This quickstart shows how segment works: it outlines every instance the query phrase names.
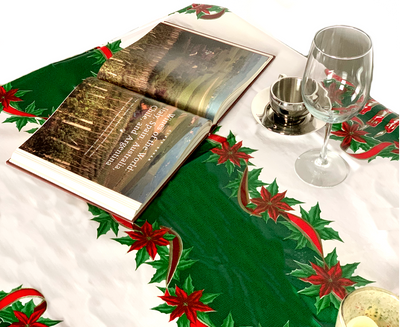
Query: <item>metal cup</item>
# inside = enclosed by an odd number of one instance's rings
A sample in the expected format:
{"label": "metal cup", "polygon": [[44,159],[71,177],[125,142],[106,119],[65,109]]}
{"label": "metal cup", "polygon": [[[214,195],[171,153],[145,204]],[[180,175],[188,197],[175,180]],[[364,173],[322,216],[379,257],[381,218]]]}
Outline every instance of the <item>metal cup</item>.
{"label": "metal cup", "polygon": [[308,114],[308,111],[304,104],[301,93],[301,85],[302,79],[297,77],[288,77],[281,74],[279,79],[273,83],[270,89],[270,104],[271,108],[283,125],[289,125],[301,123]]}

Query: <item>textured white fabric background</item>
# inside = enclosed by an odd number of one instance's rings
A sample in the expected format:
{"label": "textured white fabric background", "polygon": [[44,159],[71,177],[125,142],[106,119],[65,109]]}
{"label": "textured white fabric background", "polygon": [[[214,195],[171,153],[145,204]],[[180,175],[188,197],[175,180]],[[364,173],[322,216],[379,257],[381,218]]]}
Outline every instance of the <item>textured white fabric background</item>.
{"label": "textured white fabric background", "polygon": [[[96,240],[97,223],[91,221],[84,202],[4,165],[13,150],[29,136],[25,132],[17,133],[14,125],[3,123],[0,127],[0,158],[0,290],[8,291],[20,284],[40,290],[49,301],[49,307],[44,316],[65,321],[58,326],[168,326],[168,316],[148,309],[161,303],[156,286],[147,284],[153,273],[152,267],[144,266],[135,271],[134,254],[125,254],[128,248],[110,240],[111,233]],[[335,221],[332,225],[340,234],[345,243],[323,242],[326,254],[336,247],[342,264],[361,262],[356,273],[368,279],[379,281],[375,284],[398,293],[398,164],[379,159],[370,164],[349,161],[353,171],[344,184],[329,190],[321,190],[307,186],[294,175],[293,163],[298,154],[321,142],[321,132],[299,138],[288,138],[270,133],[254,123],[250,110],[251,101],[258,92],[270,85],[279,73],[302,75],[301,55],[287,49],[279,42],[266,36],[259,39],[259,49],[280,53],[268,70],[245,95],[224,122],[230,127],[237,125],[241,128],[232,128],[238,140],[247,140],[244,145],[258,150],[253,161],[257,167],[269,167],[263,170],[261,179],[270,183],[276,176],[282,191],[288,189],[288,196],[304,201],[307,210],[319,200],[324,219]],[[46,1],[12,1],[2,4],[2,35],[0,45],[0,85],[52,62],[64,59],[104,43],[189,4],[185,1],[166,2],[156,1],[141,3],[134,1],[70,1],[64,4]],[[350,24],[362,28],[371,35],[375,46],[375,75],[371,95],[396,111],[397,99],[393,72],[396,68],[397,50],[392,38],[386,37],[390,30],[399,32],[398,20],[394,18],[397,1],[370,2],[366,1],[337,1],[332,9],[333,1],[221,1],[215,4],[224,5],[238,15],[305,55],[315,32],[322,27],[338,23]],[[7,117],[3,112],[0,116],[1,122]],[[221,134],[229,132],[226,127]]]}
{"label": "textured white fabric background", "polygon": [[[37,0],[3,0],[1,4],[1,20],[2,32],[0,40],[0,84],[4,84],[33,70],[55,61],[61,60],[96,46],[190,4],[189,0],[176,0],[172,1],[158,0],[143,1],[137,0],[73,0],[65,1]],[[323,27],[336,24],[350,25],[363,29],[371,36],[375,49],[375,69],[371,95],[388,107],[399,112],[396,76],[399,58],[400,44],[397,40],[400,32],[400,22],[398,18],[400,4],[398,0],[272,0],[221,0],[211,3],[229,8],[233,12],[259,28],[271,34],[294,49],[306,55],[315,32]]]}

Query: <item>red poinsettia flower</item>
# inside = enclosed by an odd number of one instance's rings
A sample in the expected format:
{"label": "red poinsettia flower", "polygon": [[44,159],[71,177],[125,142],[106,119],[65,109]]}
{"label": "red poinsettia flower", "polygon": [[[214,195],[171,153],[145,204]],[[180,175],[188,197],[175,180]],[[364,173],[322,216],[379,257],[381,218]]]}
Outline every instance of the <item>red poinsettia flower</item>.
{"label": "red poinsettia flower", "polygon": [[279,215],[284,215],[284,211],[293,210],[287,203],[280,201],[285,197],[286,191],[282,193],[278,193],[272,197],[270,192],[262,185],[261,192],[261,198],[254,198],[250,201],[258,206],[253,211],[254,214],[259,214],[267,211],[269,216],[276,222]]}
{"label": "red poinsettia flower", "polygon": [[341,144],[342,148],[346,149],[350,146],[351,142],[353,139],[358,142],[362,143],[366,143],[365,139],[362,137],[367,134],[369,134],[367,132],[359,129],[359,125],[354,123],[351,125],[347,122],[343,122],[342,126],[342,130],[338,131],[332,131],[332,134],[340,137],[344,137],[344,138]]}
{"label": "red poinsettia flower", "polygon": [[325,267],[321,267],[315,264],[311,263],[316,275],[312,275],[307,278],[300,278],[304,281],[316,285],[321,285],[319,295],[320,298],[332,292],[337,295],[340,299],[344,298],[347,292],[345,287],[354,285],[356,283],[349,279],[342,277],[342,270],[339,262],[330,268],[326,264]]}
{"label": "red poinsettia flower", "polygon": [[0,86],[0,102],[2,103],[3,107],[8,107],[13,100],[13,102],[22,101],[21,99],[15,96],[15,93],[19,90],[17,89],[12,89],[8,91],[5,90],[4,87]]}
{"label": "red poinsettia flower", "polygon": [[214,6],[210,5],[200,4],[192,4],[192,8],[190,9],[195,9],[196,11],[196,15],[197,15],[202,12],[207,13],[205,14],[210,14],[209,10],[208,9]]}
{"label": "red poinsettia flower", "polygon": [[201,290],[193,292],[189,295],[183,290],[176,286],[175,289],[176,296],[171,296],[167,290],[165,295],[159,297],[162,299],[170,306],[176,306],[176,307],[170,316],[170,321],[171,321],[185,314],[188,319],[192,324],[196,326],[198,321],[197,318],[197,311],[206,312],[214,311],[212,308],[204,304],[200,301],[203,291]]}
{"label": "red poinsettia flower", "polygon": [[41,307],[40,306],[36,308],[35,309],[28,319],[27,315],[25,313],[17,311],[13,311],[18,321],[11,324],[9,327],[46,327],[48,326],[44,324],[37,321],[43,313],[45,311],[46,307],[45,306]]}
{"label": "red poinsettia flower", "polygon": [[399,142],[398,141],[394,141],[394,145],[396,146],[396,149],[395,149],[390,152],[397,154],[399,154]]}
{"label": "red poinsettia flower", "polygon": [[220,156],[218,160],[218,164],[220,164],[224,163],[228,160],[232,162],[234,164],[238,166],[240,166],[240,159],[244,159],[246,161],[253,157],[243,152],[239,151],[242,145],[242,141],[238,142],[240,143],[234,144],[231,148],[228,142],[223,142],[222,145],[222,149],[216,148],[215,148],[210,151]]}
{"label": "red poinsettia flower", "polygon": [[151,258],[154,260],[157,253],[156,245],[165,246],[169,244],[169,241],[162,237],[167,233],[167,229],[162,229],[154,230],[151,224],[146,221],[140,229],[140,231],[134,231],[126,232],[132,239],[136,240],[130,248],[128,252],[135,250],[139,250],[144,247],[145,247]]}

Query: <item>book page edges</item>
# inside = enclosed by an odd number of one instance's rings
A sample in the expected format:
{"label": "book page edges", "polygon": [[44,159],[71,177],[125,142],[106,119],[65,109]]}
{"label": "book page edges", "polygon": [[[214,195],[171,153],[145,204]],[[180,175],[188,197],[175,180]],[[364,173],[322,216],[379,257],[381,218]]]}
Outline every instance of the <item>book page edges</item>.
{"label": "book page edges", "polygon": [[119,216],[132,219],[143,204],[87,179],[69,171],[18,148],[12,155],[8,162],[36,176],[80,197]]}
{"label": "book page edges", "polygon": [[7,163],[45,181],[50,183],[114,215],[134,221],[180,168],[189,156],[193,153],[200,143],[206,139],[209,134],[212,127],[212,122],[208,119],[208,123],[203,125],[194,138],[188,145],[175,165],[168,176],[160,183],[158,187],[143,204],[135,200],[76,174],[38,157],[19,148],[15,150],[11,157]]}

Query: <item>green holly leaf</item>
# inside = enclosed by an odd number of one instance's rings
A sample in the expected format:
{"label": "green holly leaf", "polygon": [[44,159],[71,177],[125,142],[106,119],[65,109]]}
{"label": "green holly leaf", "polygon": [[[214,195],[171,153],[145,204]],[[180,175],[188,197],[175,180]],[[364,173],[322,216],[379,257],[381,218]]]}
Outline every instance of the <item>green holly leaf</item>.
{"label": "green holly leaf", "polygon": [[271,195],[271,197],[275,196],[278,193],[279,189],[279,188],[276,182],[276,179],[274,179],[274,180],[267,188],[267,189]]}
{"label": "green holly leaf", "polygon": [[289,324],[289,320],[288,320],[283,327],[289,327],[290,325]]}
{"label": "green holly leaf", "polygon": [[204,163],[208,162],[217,163],[219,159],[220,156],[218,154],[212,153],[211,153],[209,157],[205,160],[203,161]]}
{"label": "green holly leaf", "polygon": [[[150,283],[157,283],[162,281],[166,279],[167,274],[169,267],[169,249],[165,246],[157,246],[160,259],[152,261],[145,263],[152,266],[156,271],[151,280]],[[183,249],[182,253],[174,274],[173,279],[179,280],[180,276],[180,273],[184,270],[188,269],[193,266],[193,264],[197,262],[196,260],[189,259],[189,254],[192,248],[188,249]]]}
{"label": "green holly leaf", "polygon": [[[156,269],[155,273],[149,283],[159,283],[166,280],[167,275],[169,267],[169,260],[170,258],[168,248],[165,246],[157,246],[158,252],[160,259],[147,262],[146,263]],[[193,265],[197,261],[191,260],[186,260],[187,254],[184,255],[185,250],[183,250],[182,254],[175,271],[173,278],[179,280],[179,275],[180,271],[187,269]],[[186,249],[186,254],[192,250],[190,248],[188,252]]]}
{"label": "green holly leaf", "polygon": [[230,131],[228,137],[227,136],[227,141],[230,147],[231,147],[237,143],[236,140],[236,138],[234,134]]}
{"label": "green holly leaf", "polygon": [[171,15],[175,13],[183,13],[187,11],[188,9],[192,8],[192,5],[190,5],[188,6],[183,8],[177,11],[170,14]]}
{"label": "green holly leaf", "polygon": [[315,296],[319,296],[319,292],[320,288],[318,285],[312,285],[310,286],[305,288],[297,292],[300,294],[312,297]]}
{"label": "green holly leaf", "polygon": [[18,309],[14,309],[14,306],[13,309],[15,311],[20,311],[24,313],[29,317],[33,312],[35,308],[36,305],[34,304],[33,300],[29,300],[24,306],[23,304],[23,307]]}
{"label": "green holly leaf", "polygon": [[[9,293],[3,292],[5,291],[0,291],[0,300],[9,294]],[[11,290],[10,292],[11,293],[22,288],[22,284],[17,287]]]}
{"label": "green holly leaf", "polygon": [[326,295],[329,296],[330,301],[334,306],[337,309],[339,309],[341,301],[341,299],[340,299],[332,293],[328,294],[330,295]]}
{"label": "green holly leaf", "polygon": [[21,98],[23,96],[27,93],[33,91],[31,90],[18,90],[14,95],[19,98]]}
{"label": "green holly leaf", "polygon": [[317,310],[317,314],[318,314],[324,309],[329,307],[331,303],[330,294],[325,296],[324,296],[321,298],[317,297],[315,304],[315,306]]}
{"label": "green holly leaf", "polygon": [[177,326],[180,327],[190,327],[190,322],[186,316],[186,314],[184,314],[178,318],[177,322]]}
{"label": "green holly leaf", "polygon": [[366,142],[367,143],[358,143],[359,148],[365,151],[367,151],[379,144],[381,143],[380,141],[372,137],[368,136],[363,136],[363,137]]}
{"label": "green holly leaf", "polygon": [[268,211],[265,211],[261,213],[261,217],[267,224],[270,219],[270,215],[269,217]]}
{"label": "green holly leaf", "polygon": [[336,296],[332,293],[326,295],[321,298],[317,297],[316,301],[315,306],[317,309],[317,314],[318,314],[323,310],[329,307],[330,307],[331,303],[337,309],[339,309],[341,300]]}
{"label": "green holly leaf", "polygon": [[97,49],[93,49],[93,53],[87,58],[94,58],[95,60],[96,61],[92,64],[95,65],[102,65],[106,60],[106,59],[103,54],[101,50]]}
{"label": "green holly leaf", "polygon": [[[342,123],[334,123],[336,124],[332,124],[332,131],[338,131],[342,130]],[[335,136],[331,134],[331,138],[333,136]]]}
{"label": "green holly leaf", "polygon": [[[265,183],[259,179],[259,176],[262,170],[262,168],[259,169],[253,169],[248,171],[248,188],[249,194],[251,198],[255,198],[260,197],[260,194],[257,189],[258,188],[269,184]],[[235,197],[237,196],[241,181],[243,176],[243,172],[239,171],[238,177],[227,184],[228,185],[224,186],[232,191],[231,197]]]}
{"label": "green holly leaf", "polygon": [[230,312],[226,318],[224,320],[222,325],[220,326],[223,327],[234,327],[234,322],[231,312]]}
{"label": "green holly leaf", "polygon": [[104,212],[105,212],[105,211],[89,203],[87,203],[88,207],[88,211],[92,213],[95,216],[99,215]]}
{"label": "green holly leaf", "polygon": [[166,233],[166,235],[165,233],[163,237],[165,237],[163,238],[169,241],[172,241],[176,236],[172,234]]}
{"label": "green holly leaf", "polygon": [[194,288],[192,279],[190,275],[186,278],[186,279],[183,285],[182,284],[182,289],[188,294],[190,294],[194,292]]}
{"label": "green holly leaf", "polygon": [[367,285],[371,283],[373,283],[373,281],[370,281],[366,279],[359,276],[353,276],[348,279],[350,279],[355,282],[357,283],[353,286],[361,287]]}
{"label": "green holly leaf", "polygon": [[94,206],[91,207],[89,207],[89,211],[94,210],[95,212],[99,212],[95,218],[91,219],[92,220],[97,222],[100,224],[97,230],[97,238],[101,237],[100,236],[105,234],[111,229],[117,237],[119,227],[118,223],[112,218],[110,214],[98,208],[96,209],[93,208]]}
{"label": "green holly leaf", "polygon": [[200,301],[205,304],[209,304],[213,302],[215,298],[222,294],[220,293],[203,293],[201,298]]}
{"label": "green holly leaf", "polygon": [[123,245],[131,246],[136,241],[134,240],[129,236],[123,236],[125,237],[115,238],[111,239],[115,241],[116,241]]}
{"label": "green holly leaf", "polygon": [[211,327],[215,327],[215,325],[211,320],[209,317],[208,313],[199,311],[197,313],[197,317],[201,322],[207,326]]}
{"label": "green holly leaf", "polygon": [[351,278],[352,275],[357,267],[358,267],[359,263],[355,263],[351,264],[347,264],[343,266],[341,266],[342,270],[342,276],[345,278]]}
{"label": "green holly leaf", "polygon": [[288,198],[286,197],[282,199],[281,202],[283,202],[289,205],[289,206],[293,206],[298,204],[302,204],[305,202],[302,202],[293,198]]}
{"label": "green holly leaf", "polygon": [[369,148],[371,148],[381,143],[380,141],[372,137],[368,136],[363,136],[364,139]]}
{"label": "green holly leaf", "polygon": [[137,251],[135,260],[136,264],[136,269],[137,269],[150,258],[150,256],[147,251],[145,246]]}
{"label": "green holly leaf", "polygon": [[379,153],[378,155],[373,157],[374,158],[371,158],[367,161],[369,162],[378,156],[384,158],[390,158],[392,162],[393,161],[399,161],[399,154],[391,151],[398,149],[394,144],[387,147],[380,152]]}
{"label": "green holly leaf", "polygon": [[257,150],[246,147],[241,147],[238,152],[242,152],[248,154],[250,154],[254,152],[259,151]]}
{"label": "green holly leaf", "polygon": [[0,311],[0,319],[1,319],[5,322],[10,323],[10,324],[18,321],[18,320],[15,316],[15,315],[11,306],[8,307],[1,310]]}
{"label": "green holly leaf", "polygon": [[336,248],[334,248],[332,252],[328,254],[325,258],[325,262],[328,266],[330,268],[338,263],[336,251]]}
{"label": "green holly leaf", "polygon": [[8,83],[1,86],[5,89],[6,93],[7,92],[11,90],[12,88],[11,82]]}
{"label": "green holly leaf", "polygon": [[[337,240],[342,241],[337,231],[334,230],[328,226],[332,221],[325,220],[320,217],[321,211],[318,203],[313,207],[308,212],[300,206],[301,217],[311,225],[319,235],[321,239],[328,240]],[[306,237],[298,228],[294,226],[289,222],[285,221],[281,222],[292,232],[286,239],[291,239],[296,241],[297,243],[296,249],[300,249],[307,246],[314,250],[314,248]]]}
{"label": "green holly leaf", "polygon": [[16,123],[16,125],[19,131],[28,123],[36,123],[36,119],[32,117],[14,116],[10,116],[12,117],[8,117],[3,123]]}
{"label": "green holly leaf", "polygon": [[15,311],[22,311],[24,307],[22,303],[19,301],[15,301],[17,302],[14,302],[11,306],[14,312]]}
{"label": "green holly leaf", "polygon": [[225,163],[225,166],[227,170],[229,177],[235,170],[235,165],[229,160],[228,159]]}
{"label": "green holly leaf", "polygon": [[33,128],[31,129],[26,131],[27,133],[32,134],[38,130],[38,128]]}
{"label": "green holly leaf", "polygon": [[38,322],[44,324],[48,326],[53,326],[63,321],[61,320],[54,320],[47,318],[40,317],[37,321]]}
{"label": "green holly leaf", "polygon": [[120,47],[121,41],[122,40],[118,40],[107,44],[107,49],[108,47],[113,54],[114,54],[119,51],[123,49]]}
{"label": "green holly leaf", "polygon": [[228,9],[224,7],[216,6],[215,5],[208,10],[210,11],[214,11],[219,12],[223,10],[224,8],[226,13],[227,12],[229,11]]}
{"label": "green holly leaf", "polygon": [[309,265],[304,263],[298,262],[300,261],[295,261],[295,262],[299,267],[299,269],[294,270],[291,272],[289,274],[294,277],[301,278],[306,278],[310,276],[311,275],[315,274],[315,273],[314,269]]}
{"label": "green holly leaf", "polygon": [[168,314],[172,313],[173,310],[174,312],[175,307],[173,306],[169,306],[168,304],[164,303],[160,305],[151,309],[151,310],[155,310],[160,312],[163,313]]}
{"label": "green holly leaf", "polygon": [[25,112],[36,116],[38,117],[42,117],[43,116],[43,112],[47,110],[48,109],[40,109],[36,108],[35,101],[32,102],[32,103],[28,105],[25,109]]}

